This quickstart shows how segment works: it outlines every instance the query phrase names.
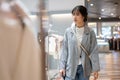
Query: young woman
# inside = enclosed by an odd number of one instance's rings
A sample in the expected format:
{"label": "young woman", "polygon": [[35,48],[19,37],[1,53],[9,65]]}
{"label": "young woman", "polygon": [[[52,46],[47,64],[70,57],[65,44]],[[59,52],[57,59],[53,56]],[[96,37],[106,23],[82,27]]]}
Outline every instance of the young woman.
{"label": "young woman", "polygon": [[[65,76],[65,80],[89,80],[90,75],[92,72],[94,76],[94,80],[96,80],[98,77],[98,72],[100,69],[98,53],[98,50],[96,38],[95,34],[93,30],[87,26],[87,14],[88,16],[87,9],[83,6],[79,5],[74,8],[73,7],[72,13],[74,22],[72,23],[71,27],[67,28],[65,32],[63,43],[61,51],[60,62],[60,71],[59,71],[61,76]],[[81,43],[85,50],[83,50],[80,46]],[[87,51],[88,53],[84,52]]]}

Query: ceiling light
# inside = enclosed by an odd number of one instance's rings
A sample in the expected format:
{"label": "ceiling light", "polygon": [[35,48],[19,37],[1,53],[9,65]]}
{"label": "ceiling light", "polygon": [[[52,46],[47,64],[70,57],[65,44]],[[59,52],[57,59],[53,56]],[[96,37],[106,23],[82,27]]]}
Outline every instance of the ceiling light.
{"label": "ceiling light", "polygon": [[112,16],[115,14],[111,13]]}
{"label": "ceiling light", "polygon": [[99,17],[99,20],[101,20],[101,17]]}
{"label": "ceiling light", "polygon": [[93,6],[95,4],[90,4],[90,6]]}
{"label": "ceiling light", "polygon": [[101,11],[104,11],[104,9],[101,9]]}
{"label": "ceiling light", "polygon": [[86,0],[89,2],[91,0]]}

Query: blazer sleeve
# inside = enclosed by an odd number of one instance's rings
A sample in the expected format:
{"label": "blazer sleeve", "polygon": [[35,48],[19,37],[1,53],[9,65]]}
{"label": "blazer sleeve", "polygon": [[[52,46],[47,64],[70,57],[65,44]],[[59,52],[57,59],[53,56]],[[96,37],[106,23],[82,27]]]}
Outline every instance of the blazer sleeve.
{"label": "blazer sleeve", "polygon": [[91,40],[90,47],[90,57],[92,65],[92,72],[99,71],[100,69],[99,58],[98,51],[98,47],[95,33],[93,32],[95,31],[91,31],[90,35],[91,33],[90,38],[91,38],[90,42]]}
{"label": "blazer sleeve", "polygon": [[59,69],[65,69],[67,61],[68,53],[68,45],[67,32],[65,32],[63,41],[62,46],[60,53],[60,58]]}

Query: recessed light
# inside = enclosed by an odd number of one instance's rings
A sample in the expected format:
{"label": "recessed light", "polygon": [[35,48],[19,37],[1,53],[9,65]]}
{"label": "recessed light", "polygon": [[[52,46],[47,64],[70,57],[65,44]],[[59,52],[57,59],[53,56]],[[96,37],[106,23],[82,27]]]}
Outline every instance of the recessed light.
{"label": "recessed light", "polygon": [[99,20],[101,20],[101,17],[99,17]]}
{"label": "recessed light", "polygon": [[112,16],[115,14],[111,13]]}
{"label": "recessed light", "polygon": [[104,9],[101,9],[101,11],[104,11]]}
{"label": "recessed light", "polygon": [[89,2],[91,0],[86,0]]}
{"label": "recessed light", "polygon": [[90,6],[93,6],[95,4],[90,4]]}

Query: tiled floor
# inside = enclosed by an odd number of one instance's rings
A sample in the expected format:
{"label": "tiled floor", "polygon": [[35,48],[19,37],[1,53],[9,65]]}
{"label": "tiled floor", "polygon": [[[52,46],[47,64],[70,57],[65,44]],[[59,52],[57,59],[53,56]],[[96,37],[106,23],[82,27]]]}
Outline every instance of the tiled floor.
{"label": "tiled floor", "polygon": [[113,51],[110,53],[101,53],[99,54],[100,58],[100,63],[101,69],[99,73],[99,79],[97,80],[120,80],[120,52],[116,51],[117,52]]}
{"label": "tiled floor", "polygon": [[[117,52],[114,51],[112,51],[108,53],[99,53],[100,61],[100,65],[101,69],[99,73],[99,79],[97,80],[120,80],[120,52],[116,51]],[[93,80],[93,77],[91,76],[90,80]],[[54,72],[55,74],[56,71],[52,71],[52,74]],[[51,78],[50,80],[52,80]]]}

